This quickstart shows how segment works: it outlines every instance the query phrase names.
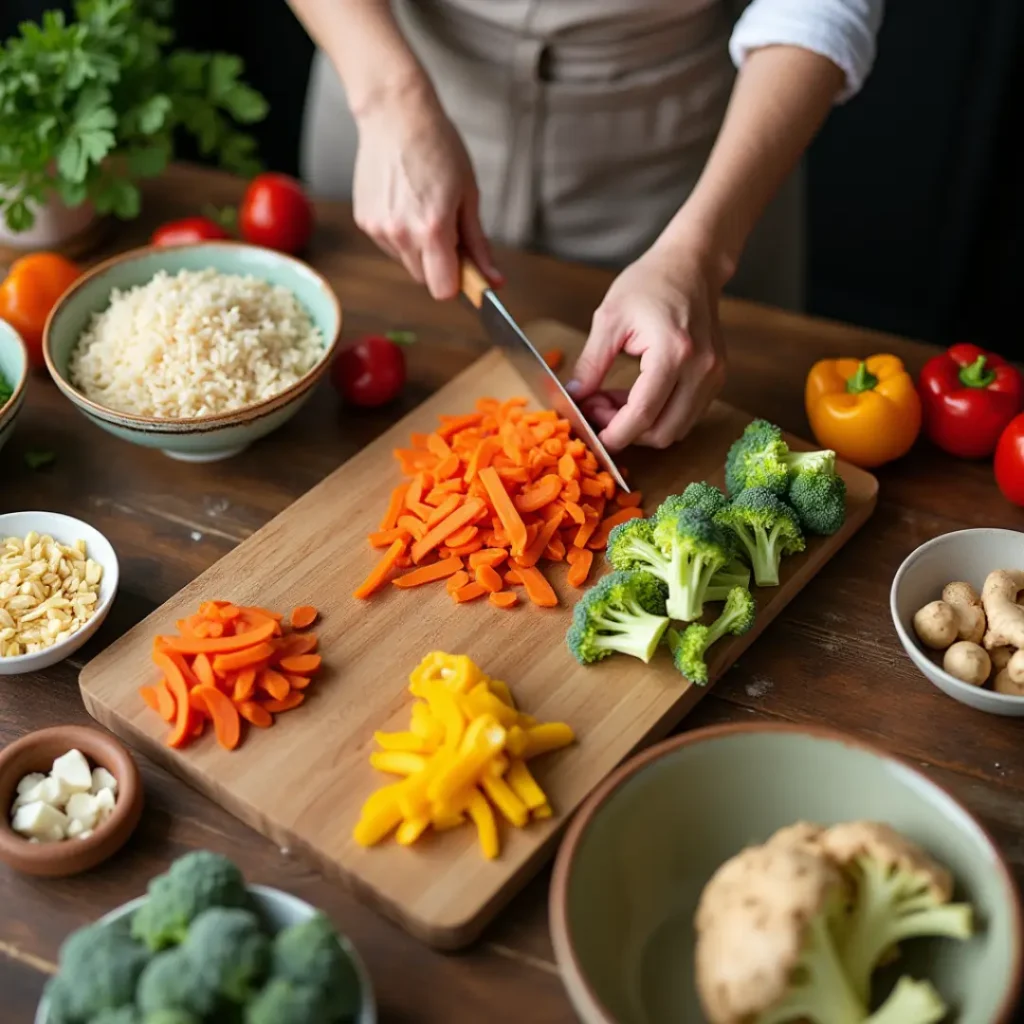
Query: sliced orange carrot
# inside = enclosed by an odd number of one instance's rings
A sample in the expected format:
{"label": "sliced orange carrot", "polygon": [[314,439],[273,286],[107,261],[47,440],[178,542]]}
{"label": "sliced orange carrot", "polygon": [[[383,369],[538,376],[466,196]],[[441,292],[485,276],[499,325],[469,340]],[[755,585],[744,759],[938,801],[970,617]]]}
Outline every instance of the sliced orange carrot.
{"label": "sliced orange carrot", "polygon": [[562,561],[566,555],[566,550],[564,541],[557,535],[552,538],[544,552],[544,557],[552,561]]}
{"label": "sliced orange carrot", "polygon": [[475,568],[475,578],[476,582],[482,585],[491,593],[496,593],[503,588],[503,582],[502,578],[494,568],[486,564],[481,564]]}
{"label": "sliced orange carrot", "polygon": [[450,547],[447,550],[446,557],[454,556],[461,557],[466,557],[482,549],[484,543],[478,538],[454,548]]}
{"label": "sliced orange carrot", "polygon": [[470,582],[470,577],[468,573],[464,571],[459,571],[449,578],[446,584],[446,589],[449,594],[453,594],[456,591]]}
{"label": "sliced orange carrot", "polygon": [[599,524],[600,520],[599,516],[596,512],[587,514],[584,522],[579,528],[574,538],[573,543],[577,548],[581,548],[585,547]]}
{"label": "sliced orange carrot", "polygon": [[289,618],[293,629],[305,629],[311,626],[316,620],[319,614],[317,609],[311,605],[302,605],[294,607]]}
{"label": "sliced orange carrot", "polygon": [[601,482],[594,478],[585,478],[581,480],[580,486],[582,495],[592,497],[602,497],[604,494],[604,487]]}
{"label": "sliced orange carrot", "polygon": [[547,350],[543,354],[543,359],[553,371],[558,371],[564,360],[564,352],[560,349],[555,348]]}
{"label": "sliced orange carrot", "polygon": [[398,527],[369,534],[368,538],[372,547],[377,548],[386,548],[397,539],[411,539],[411,534],[406,529]]}
{"label": "sliced orange carrot", "polygon": [[462,503],[463,499],[460,495],[453,494],[446,497],[441,504],[432,510],[425,520],[427,524],[428,528],[434,527],[452,513],[456,511]]}
{"label": "sliced orange carrot", "polygon": [[419,568],[395,578],[391,581],[394,586],[405,588],[413,587],[436,581],[452,575],[463,569],[463,562],[461,558],[453,556]]}
{"label": "sliced orange carrot", "polygon": [[276,647],[268,641],[245,649],[227,654],[216,655],[213,659],[213,670],[215,674],[222,676],[231,671],[235,671],[268,662],[275,655]]}
{"label": "sliced orange carrot", "polygon": [[564,513],[560,508],[547,519],[539,529],[522,556],[516,559],[516,564],[532,566],[536,564],[555,535],[564,517]]}
{"label": "sliced orange carrot", "polygon": [[188,741],[194,722],[194,718],[189,703],[189,691],[182,673],[173,660],[165,652],[155,652],[152,659],[163,672],[166,683],[175,701],[175,716],[174,727],[166,742],[170,747],[181,747]]}
{"label": "sliced orange carrot", "polygon": [[166,647],[170,650],[185,654],[215,653],[228,653],[244,649],[269,639],[278,627],[275,621],[267,621],[245,632],[231,636],[216,638],[165,637]]}
{"label": "sliced orange carrot", "polygon": [[279,662],[281,658],[297,655],[312,653],[317,648],[318,640],[315,634],[306,633],[299,635],[293,634],[282,638],[274,642],[276,652],[273,661]]}
{"label": "sliced orange carrot", "polygon": [[285,677],[289,684],[291,690],[304,690],[309,687],[311,681],[310,677],[291,674],[286,674]]}
{"label": "sliced orange carrot", "polygon": [[454,600],[458,603],[465,603],[476,599],[483,596],[488,593],[487,588],[478,582],[474,581],[466,584],[454,592]]}
{"label": "sliced orange carrot", "polygon": [[241,670],[237,675],[234,682],[231,696],[236,703],[240,701],[245,701],[250,699],[254,691],[257,674],[256,669],[251,666]]}
{"label": "sliced orange carrot", "polygon": [[576,588],[581,587],[585,584],[593,562],[594,554],[592,550],[586,549],[572,548],[568,556],[570,564],[570,568],[566,578],[568,583]]}
{"label": "sliced orange carrot", "polygon": [[479,528],[474,525],[468,525],[448,537],[446,541],[448,547],[458,547],[468,543],[476,538],[479,532]]}
{"label": "sliced orange carrot", "polygon": [[161,680],[155,689],[157,704],[156,709],[163,719],[168,722],[172,722],[175,718],[176,710],[176,704],[175,699],[168,686],[166,680]]}
{"label": "sliced orange carrot", "polygon": [[513,586],[522,585],[523,580],[519,573],[516,569],[510,569],[504,573],[504,579],[505,583]]}
{"label": "sliced orange carrot", "polygon": [[485,487],[495,512],[500,520],[503,528],[510,540],[513,555],[520,555],[525,549],[527,541],[525,525],[509,496],[494,467],[488,467],[480,471],[479,476]]}
{"label": "sliced orange carrot", "polygon": [[404,504],[406,508],[410,508],[420,502],[424,493],[428,490],[426,473],[420,472],[413,479],[408,486],[404,499]]}
{"label": "sliced orange carrot", "polygon": [[558,605],[557,596],[546,578],[541,571],[534,566],[520,567],[517,570],[528,596],[533,603],[541,607],[554,607]]}
{"label": "sliced orange carrot", "polygon": [[489,466],[493,457],[500,448],[493,438],[485,438],[478,441],[470,458],[463,479],[467,484],[472,482],[480,470]]}
{"label": "sliced orange carrot", "polygon": [[202,692],[203,687],[199,686],[191,690],[189,694],[189,702],[192,710],[200,716],[206,717],[209,713],[208,708],[202,696]]}
{"label": "sliced orange carrot", "polygon": [[[425,535],[427,528],[425,523],[412,514],[406,514],[399,517],[398,522],[398,528],[417,540],[421,538]],[[394,539],[401,539],[403,538],[397,537]]]}
{"label": "sliced orange carrot", "polygon": [[256,687],[264,691],[275,699],[284,699],[290,691],[290,684],[285,676],[272,669],[267,668],[258,673],[256,679]]}
{"label": "sliced orange carrot", "polygon": [[563,481],[558,475],[548,474],[543,477],[534,485],[522,493],[515,501],[515,505],[520,513],[528,513],[536,511],[556,500],[562,492]]}
{"label": "sliced orange carrot", "polygon": [[576,461],[572,456],[570,452],[566,451],[558,460],[558,472],[560,477],[567,482],[579,478],[580,474],[580,468]]}
{"label": "sliced orange carrot", "polygon": [[156,687],[148,685],[143,685],[138,688],[138,692],[148,706],[153,710],[160,713],[160,702],[157,693]]}
{"label": "sliced orange carrot", "polygon": [[451,535],[472,522],[483,506],[479,499],[469,497],[460,507],[434,526],[419,540],[414,543],[410,551],[413,562],[418,563],[431,551],[437,547]]}
{"label": "sliced orange carrot", "polygon": [[517,604],[519,600],[517,593],[509,591],[501,591],[503,592],[491,593],[488,595],[488,599],[491,604],[497,607],[505,609],[511,608]]}
{"label": "sliced orange carrot", "polygon": [[272,699],[265,701],[262,705],[265,710],[272,713],[278,713],[290,710],[295,708],[302,704],[305,698],[305,694],[301,692],[290,692],[287,697],[281,700]]}
{"label": "sliced orange carrot", "polygon": [[213,723],[216,736],[221,746],[228,750],[237,748],[240,738],[240,719],[237,709],[230,699],[218,689],[202,685],[194,691],[205,703]]}
{"label": "sliced orange carrot", "polygon": [[566,500],[565,505],[566,510],[571,519],[576,523],[582,526],[586,521],[586,514],[580,505],[572,501]]}
{"label": "sliced orange carrot", "polygon": [[457,473],[462,465],[459,456],[453,452],[438,462],[433,472],[436,481],[440,482],[447,481]]}
{"label": "sliced orange carrot", "polygon": [[435,433],[446,439],[467,428],[479,425],[484,417],[480,412],[458,416],[441,416],[442,424]]}
{"label": "sliced orange carrot", "polygon": [[638,507],[627,506],[618,509],[617,511],[603,519],[591,538],[587,543],[588,548],[601,549],[607,545],[608,537],[612,529],[616,526],[631,519],[643,517],[643,512]]}
{"label": "sliced orange carrot", "polygon": [[642,492],[633,490],[629,492],[621,491],[617,494],[615,499],[617,504],[621,507],[638,507],[642,505]]}
{"label": "sliced orange carrot", "polygon": [[469,556],[469,564],[470,568],[475,569],[481,565],[495,566],[499,565],[506,560],[508,554],[505,550],[498,548],[487,548],[474,553]]}
{"label": "sliced orange carrot", "polygon": [[[384,556],[354,593],[355,598],[364,599],[369,597],[385,583],[398,557],[406,551],[406,542],[396,539]],[[217,641],[206,641],[212,643]]]}
{"label": "sliced orange carrot", "polygon": [[235,701],[235,705],[240,716],[257,728],[267,728],[273,725],[273,718],[266,708],[258,703],[248,700]]}
{"label": "sliced orange carrot", "polygon": [[281,660],[280,665],[285,672],[303,675],[311,674],[319,669],[322,661],[321,656],[316,654],[290,656]]}

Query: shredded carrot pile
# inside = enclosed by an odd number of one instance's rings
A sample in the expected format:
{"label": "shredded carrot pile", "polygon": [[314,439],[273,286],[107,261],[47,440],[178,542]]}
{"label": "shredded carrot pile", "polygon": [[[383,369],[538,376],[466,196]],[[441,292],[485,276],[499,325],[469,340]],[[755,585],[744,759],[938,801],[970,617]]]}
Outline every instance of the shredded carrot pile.
{"label": "shredded carrot pile", "polygon": [[282,622],[283,616],[263,608],[238,606],[226,601],[208,601],[201,604],[197,613],[177,622],[178,635],[155,637],[152,658],[163,677],[156,685],[139,687],[141,698],[173,727],[166,744],[180,749],[202,735],[210,722],[218,742],[226,749],[234,749],[240,743],[243,720],[260,729],[273,725],[275,715],[299,706],[305,700],[305,691],[321,663],[315,634],[296,632],[314,623],[318,612],[310,605],[297,606],[292,612],[290,624]]}
{"label": "shredded carrot pile", "polygon": [[386,552],[353,596],[366,600],[389,582],[402,589],[443,581],[455,604],[486,598],[495,608],[512,609],[520,598],[508,587],[519,586],[534,605],[554,608],[559,600],[541,566],[546,562],[569,562],[569,584],[584,587],[591,570],[594,552],[605,547],[609,532],[619,523],[642,515],[640,493],[623,494],[583,441],[571,437],[570,424],[551,410],[528,411],[524,397],[503,401],[483,397],[471,414],[441,416],[438,428],[430,434],[412,434],[410,448],[393,452],[407,481],[394,488],[377,531],[369,535],[370,545]]}

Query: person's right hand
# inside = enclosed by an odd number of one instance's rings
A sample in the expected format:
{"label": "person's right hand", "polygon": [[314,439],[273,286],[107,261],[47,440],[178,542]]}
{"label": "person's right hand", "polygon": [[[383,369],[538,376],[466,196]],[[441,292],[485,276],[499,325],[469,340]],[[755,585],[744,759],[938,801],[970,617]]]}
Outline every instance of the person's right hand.
{"label": "person's right hand", "polygon": [[359,121],[359,141],[354,173],[353,196],[355,221],[386,253],[401,261],[414,279],[426,285],[434,299],[450,299],[459,293],[459,246],[463,247],[493,284],[501,282],[479,219],[479,193],[469,156],[457,131],[435,99],[406,99],[377,109]]}

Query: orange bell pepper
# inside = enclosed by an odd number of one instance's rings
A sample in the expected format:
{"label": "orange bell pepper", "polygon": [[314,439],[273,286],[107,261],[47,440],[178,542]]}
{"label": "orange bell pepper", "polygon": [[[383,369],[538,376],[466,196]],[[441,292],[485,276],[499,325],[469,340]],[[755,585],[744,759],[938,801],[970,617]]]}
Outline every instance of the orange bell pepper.
{"label": "orange bell pepper", "polygon": [[61,296],[82,273],[76,265],[59,254],[48,252],[40,252],[27,255],[16,260],[11,264],[7,276],[0,285],[0,319],[6,320],[21,336],[27,347],[31,364],[36,368],[44,366],[42,345],[43,331],[47,317]]}
{"label": "orange bell pepper", "polygon": [[813,434],[821,447],[833,449],[841,458],[864,468],[877,467],[903,456],[912,446],[921,428],[922,416],[921,402],[913,381],[900,359],[892,355],[880,354],[863,361],[851,358],[818,361],[809,371],[805,388],[805,406]]}

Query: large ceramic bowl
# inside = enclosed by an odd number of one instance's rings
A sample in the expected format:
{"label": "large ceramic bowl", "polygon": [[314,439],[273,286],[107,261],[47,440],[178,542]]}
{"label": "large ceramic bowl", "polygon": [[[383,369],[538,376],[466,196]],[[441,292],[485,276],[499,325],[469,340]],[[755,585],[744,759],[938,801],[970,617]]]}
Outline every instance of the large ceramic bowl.
{"label": "large ceramic bowl", "polygon": [[80,539],[85,541],[87,557],[99,563],[103,569],[95,612],[82,627],[63,641],[38,652],[0,658],[0,676],[21,674],[43,670],[64,659],[84,645],[96,632],[108,614],[118,588],[119,574],[119,563],[113,547],[104,535],[85,522],[62,514],[38,511],[0,514],[0,541],[8,537],[23,539],[32,531],[42,536],[49,535],[62,544],[70,545]]}
{"label": "large ceramic bowl", "polygon": [[1024,716],[1024,697],[999,693],[987,688],[972,686],[952,676],[920,645],[912,625],[913,616],[922,606],[940,598],[943,587],[951,581],[967,581],[980,593],[987,574],[998,569],[1024,569],[1024,533],[1003,529],[979,528],[947,533],[925,543],[908,556],[895,575],[890,592],[890,606],[895,630],[905,650],[917,668],[937,687],[949,696],[978,710],[1005,716]]}
{"label": "large ceramic bowl", "polygon": [[895,970],[931,980],[951,1008],[948,1024],[1006,1024],[1013,1020],[1021,985],[1021,922],[1017,893],[1006,863],[988,835],[964,807],[922,773],[899,760],[840,733],[792,726],[751,724],[710,728],[682,734],[637,756],[616,771],[589,799],[573,821],[558,855],[552,882],[550,909],[554,950],[570,997],[584,1024],[697,1024],[704,1019],[695,993],[693,916],[703,886],[722,863],[748,845],[766,840],[776,829],[804,819],[826,825],[860,818],[886,822],[925,848],[950,869],[956,881],[956,898],[972,902],[981,929],[971,940],[908,940]]}
{"label": "large ceramic bowl", "polygon": [[0,318],[0,374],[12,390],[11,397],[0,406],[0,449],[2,449],[14,430],[15,421],[24,401],[29,370],[27,351],[19,334],[5,321]]}
{"label": "large ceramic bowl", "polygon": [[[271,930],[275,932],[310,918],[317,912],[313,906],[292,895],[269,887],[255,885],[247,887],[254,898],[258,912],[263,915]],[[339,936],[342,946],[354,965],[359,978],[361,990],[361,1008],[355,1024],[376,1024],[377,1019],[376,1004],[372,984],[367,970],[354,946],[343,936]],[[117,908],[100,919],[105,923],[114,922],[132,913],[144,902],[146,897],[140,897]],[[47,1002],[43,998],[38,1007],[34,1024],[49,1024]]]}
{"label": "large ceramic bowl", "polygon": [[[311,395],[312,388],[328,369],[340,335],[342,313],[338,299],[325,279],[305,263],[271,250],[238,242],[216,241],[162,248],[148,247],[130,251],[93,268],[65,293],[49,317],[45,328],[44,353],[48,370],[60,389],[87,418],[116,436],[139,445],[158,449],[170,456],[187,461],[208,462],[232,456],[289,420]],[[107,308],[113,288],[126,289],[148,282],[158,271],[201,270],[211,268],[224,273],[251,275],[292,290],[325,339],[322,357],[299,381],[277,395],[235,411],[184,420],[159,419],[116,411],[92,402],[69,382],[68,368],[72,351],[93,314]]]}

